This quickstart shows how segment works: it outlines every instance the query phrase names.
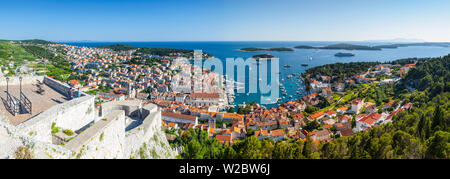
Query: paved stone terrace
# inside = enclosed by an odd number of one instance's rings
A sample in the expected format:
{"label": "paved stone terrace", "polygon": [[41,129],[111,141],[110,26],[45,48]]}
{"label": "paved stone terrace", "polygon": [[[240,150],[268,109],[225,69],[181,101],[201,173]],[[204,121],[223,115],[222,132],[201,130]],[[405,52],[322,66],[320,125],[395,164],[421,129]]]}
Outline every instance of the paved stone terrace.
{"label": "paved stone terrace", "polygon": [[[43,89],[45,90],[45,94],[42,95],[36,92],[39,88],[34,84],[27,84],[22,86],[22,91],[32,103],[32,114],[18,114],[14,116],[5,108],[6,96],[6,86],[0,86],[0,97],[2,101],[0,104],[0,112],[5,114],[5,115],[9,120],[11,124],[15,126],[40,113],[50,108],[55,105],[68,101],[68,99],[63,95],[44,84]],[[9,90],[10,94],[19,99],[20,95],[20,85],[10,85]]]}

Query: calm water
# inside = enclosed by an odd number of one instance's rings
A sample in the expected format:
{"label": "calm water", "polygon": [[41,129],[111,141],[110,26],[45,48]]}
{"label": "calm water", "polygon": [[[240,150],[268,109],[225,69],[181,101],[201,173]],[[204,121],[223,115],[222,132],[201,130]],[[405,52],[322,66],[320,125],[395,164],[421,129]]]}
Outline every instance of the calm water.
{"label": "calm water", "polygon": [[[287,76],[296,73],[300,74],[309,68],[326,64],[330,64],[340,62],[373,61],[386,62],[404,58],[421,57],[435,57],[444,56],[450,53],[450,48],[446,47],[403,47],[395,49],[384,49],[381,51],[357,51],[335,50],[321,50],[297,49],[293,52],[245,52],[237,51],[237,49],[248,47],[268,48],[273,47],[292,47],[300,45],[321,46],[345,42],[60,42],[70,45],[91,47],[121,43],[138,47],[173,48],[203,50],[203,51],[213,55],[223,61],[227,58],[234,58],[241,57],[245,59],[251,57],[256,54],[269,53],[279,58],[280,70],[280,80],[284,79],[283,83],[288,94],[281,102],[291,100],[288,96],[293,95],[292,99],[296,99],[304,95],[304,87],[301,81],[296,78],[287,79]],[[245,94],[236,94],[235,104],[249,103],[253,101],[259,102],[260,96],[263,94],[257,93],[249,95]],[[339,52],[350,52],[356,55],[353,57],[336,57],[333,55]],[[362,45],[379,45],[384,43],[347,42],[348,43]],[[256,76],[246,77],[246,81],[253,80],[259,80]],[[302,67],[303,62],[310,65],[307,67]],[[284,65],[290,65],[292,68],[283,68]],[[278,104],[272,104],[265,107],[273,107]],[[312,60],[308,59],[312,56]]]}

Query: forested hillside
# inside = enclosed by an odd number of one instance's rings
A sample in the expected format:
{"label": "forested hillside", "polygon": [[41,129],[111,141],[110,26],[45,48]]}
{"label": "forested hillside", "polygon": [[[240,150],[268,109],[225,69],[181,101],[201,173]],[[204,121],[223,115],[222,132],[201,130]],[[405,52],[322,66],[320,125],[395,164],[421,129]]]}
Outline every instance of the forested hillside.
{"label": "forested hillside", "polygon": [[49,50],[43,48],[38,46],[30,45],[23,45],[22,47],[28,52],[32,54],[36,57],[40,58],[51,59],[56,56],[55,55],[55,54]]}
{"label": "forested hillside", "polygon": [[336,76],[333,80],[343,82],[344,77],[350,77],[355,75],[360,74],[366,71],[377,64],[379,64],[379,62],[351,62],[349,63],[342,63],[328,64],[321,66],[314,67],[306,70],[306,71],[307,72],[303,73],[304,78],[306,74],[309,74],[315,77],[317,75]]}
{"label": "forested hillside", "polygon": [[405,85],[407,85],[420,91],[425,91],[433,97],[443,92],[450,92],[450,80],[449,82],[450,75],[449,70],[450,72],[450,56],[446,56],[442,58],[437,58],[426,60],[428,61],[419,60],[416,68],[411,69],[411,70],[407,75],[404,80]]}
{"label": "forested hillside", "polygon": [[114,45],[100,46],[97,48],[106,48],[116,51],[123,51],[134,50],[138,48],[133,46],[128,45],[116,44],[112,44]]}

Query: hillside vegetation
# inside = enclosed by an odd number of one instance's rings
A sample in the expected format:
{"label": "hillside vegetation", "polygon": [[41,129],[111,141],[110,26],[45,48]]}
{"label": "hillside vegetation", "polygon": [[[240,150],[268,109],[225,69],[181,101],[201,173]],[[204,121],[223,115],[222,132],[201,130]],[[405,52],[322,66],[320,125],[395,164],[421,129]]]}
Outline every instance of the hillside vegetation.
{"label": "hillside vegetation", "polygon": [[[34,45],[23,45],[22,47],[28,52],[38,58],[44,58],[49,60],[48,64],[46,65],[45,65],[47,72],[46,74],[49,76],[53,76],[56,79],[62,81],[66,81],[70,75],[73,70],[70,69],[70,62],[66,59],[65,59],[61,56],[55,56],[55,53],[45,48]],[[43,68],[45,64],[41,63],[37,65],[36,64],[35,68]]]}
{"label": "hillside vegetation", "polygon": [[116,51],[125,51],[137,49],[137,47],[132,46],[128,45],[116,44],[112,44],[114,45],[100,46],[97,48],[106,48]]}
{"label": "hillside vegetation", "polygon": [[9,70],[10,74],[14,73],[14,69],[19,66],[25,63],[25,60],[30,61],[32,61],[36,59],[32,54],[28,53],[25,49],[20,46],[15,44],[16,43],[10,43],[10,41],[0,41],[0,64],[4,67],[8,67],[10,62],[14,62],[14,66],[13,68]]}
{"label": "hillside vegetation", "polygon": [[168,56],[177,56],[177,54],[178,54],[185,57],[193,57],[193,54],[194,50],[186,49],[163,48],[152,48],[144,47],[140,48],[129,45],[117,44],[112,44],[114,45],[100,46],[96,48],[107,48],[116,51],[121,51],[136,50],[133,55],[147,55]]}
{"label": "hillside vegetation", "polygon": [[307,76],[305,75],[308,74],[314,77],[317,75],[334,76],[335,76],[334,80],[337,81],[343,82],[344,77],[350,77],[359,74],[364,73],[368,69],[378,64],[381,64],[378,62],[351,62],[349,63],[342,63],[328,64],[307,69],[305,73],[303,73],[303,76]]}

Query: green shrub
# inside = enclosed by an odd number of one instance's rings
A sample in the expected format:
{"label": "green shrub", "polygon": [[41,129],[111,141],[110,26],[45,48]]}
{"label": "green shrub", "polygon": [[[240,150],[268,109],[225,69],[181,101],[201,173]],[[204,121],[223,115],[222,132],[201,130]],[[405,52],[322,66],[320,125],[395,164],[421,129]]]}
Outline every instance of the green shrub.
{"label": "green shrub", "polygon": [[102,141],[104,136],[104,133],[102,132],[99,138],[99,141]]}
{"label": "green shrub", "polygon": [[69,129],[66,129],[62,132],[69,136],[71,136],[75,133],[73,131]]}

